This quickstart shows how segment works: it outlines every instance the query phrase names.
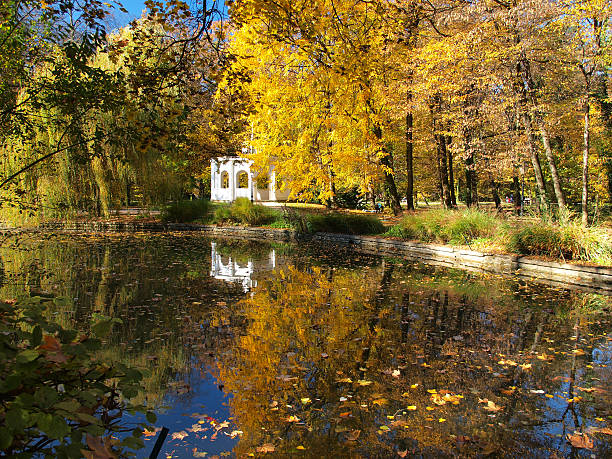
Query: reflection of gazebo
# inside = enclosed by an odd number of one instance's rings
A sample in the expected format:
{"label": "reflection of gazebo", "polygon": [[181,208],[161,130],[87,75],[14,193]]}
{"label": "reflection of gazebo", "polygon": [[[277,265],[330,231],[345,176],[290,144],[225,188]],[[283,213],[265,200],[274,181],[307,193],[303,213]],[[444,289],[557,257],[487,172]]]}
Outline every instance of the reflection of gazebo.
{"label": "reflection of gazebo", "polygon": [[[211,242],[211,277],[229,282],[241,283],[245,292],[257,286],[257,280],[252,278],[256,267],[256,262],[249,258],[246,264],[240,264],[232,259],[232,257],[223,257],[217,250],[217,242]],[[260,270],[274,269],[276,266],[276,254],[273,248],[270,253],[267,261],[263,261],[259,263]]]}
{"label": "reflection of gazebo", "polygon": [[251,170],[252,161],[238,157],[222,157],[211,160],[211,200],[232,202],[239,197],[245,197],[253,201],[285,201],[289,195],[289,190],[279,190],[279,184],[274,169],[270,167],[269,174],[261,174],[255,175]]}

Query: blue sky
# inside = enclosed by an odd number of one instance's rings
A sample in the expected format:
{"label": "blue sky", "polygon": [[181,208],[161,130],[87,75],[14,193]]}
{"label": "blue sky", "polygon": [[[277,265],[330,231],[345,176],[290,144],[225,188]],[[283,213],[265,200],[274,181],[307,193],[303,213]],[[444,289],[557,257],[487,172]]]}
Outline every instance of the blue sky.
{"label": "blue sky", "polygon": [[[132,20],[141,16],[142,12],[145,8],[144,4],[145,0],[118,0],[128,12],[127,14],[115,9],[113,14],[114,20],[110,22],[113,28],[117,27],[121,27],[128,24]],[[185,1],[192,6],[195,2],[188,0]],[[201,6],[201,2],[197,3]]]}
{"label": "blue sky", "polygon": [[143,9],[145,9],[144,2],[146,0],[119,0],[128,13],[123,13],[116,9],[113,11],[114,21],[113,26],[121,27],[127,24],[132,20],[136,18],[141,16]]}

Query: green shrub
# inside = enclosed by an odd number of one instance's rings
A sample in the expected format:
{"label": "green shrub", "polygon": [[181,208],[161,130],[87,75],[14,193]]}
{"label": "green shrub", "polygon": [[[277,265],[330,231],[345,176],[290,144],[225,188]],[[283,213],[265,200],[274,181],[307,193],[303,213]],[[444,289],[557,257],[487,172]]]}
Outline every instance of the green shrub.
{"label": "green shrub", "polygon": [[275,220],[276,212],[262,205],[256,205],[246,198],[237,198],[230,207],[231,218],[236,222],[248,225],[263,225],[268,224]]}
{"label": "green shrub", "polygon": [[217,223],[222,223],[226,221],[231,221],[232,217],[229,206],[224,204],[222,204],[215,208],[214,217],[214,222]]}
{"label": "green shrub", "polygon": [[206,216],[210,206],[209,200],[199,199],[197,200],[186,200],[177,202],[164,207],[161,213],[161,220],[164,222],[174,222],[181,223],[192,222],[198,219],[200,219]]}
{"label": "green shrub", "polygon": [[336,213],[329,213],[325,214],[311,214],[307,216],[307,224],[309,232],[325,232],[351,234],[378,234],[383,232],[385,228],[381,221],[377,217],[365,215]]}
{"label": "green shrub", "polygon": [[237,199],[230,205],[221,205],[215,209],[214,218],[215,223],[231,222],[246,225],[267,225],[279,220],[282,216],[279,212],[261,205],[255,205],[247,198],[242,197]]}

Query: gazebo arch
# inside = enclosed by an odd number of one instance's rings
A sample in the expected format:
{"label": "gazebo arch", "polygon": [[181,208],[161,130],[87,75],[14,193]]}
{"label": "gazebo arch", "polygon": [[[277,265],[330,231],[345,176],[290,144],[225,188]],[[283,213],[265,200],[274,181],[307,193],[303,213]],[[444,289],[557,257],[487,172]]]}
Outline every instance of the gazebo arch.
{"label": "gazebo arch", "polygon": [[211,160],[211,200],[216,201],[232,202],[239,197],[245,197],[255,202],[278,201],[286,201],[290,193],[288,189],[281,190],[276,186],[277,178],[273,167],[262,171],[256,176],[251,168],[252,161],[239,157],[221,157]]}

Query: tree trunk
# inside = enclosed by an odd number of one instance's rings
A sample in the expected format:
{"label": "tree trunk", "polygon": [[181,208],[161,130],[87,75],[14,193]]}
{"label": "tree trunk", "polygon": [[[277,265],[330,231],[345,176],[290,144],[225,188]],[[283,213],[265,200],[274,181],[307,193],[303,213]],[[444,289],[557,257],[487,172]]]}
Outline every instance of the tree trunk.
{"label": "tree trunk", "polygon": [[[383,145],[384,155],[380,161],[384,168],[384,172],[386,193],[390,201],[390,206],[394,215],[401,213],[401,207],[400,200],[393,174],[393,163],[391,153]],[[382,145],[382,129],[379,124],[374,127],[374,134]]]}
{"label": "tree trunk", "polygon": [[523,79],[523,89],[526,93],[525,95],[529,97],[531,107],[532,119],[535,123],[541,135],[543,145],[546,158],[548,163],[556,199],[561,213],[565,213],[566,205],[551,147],[547,130],[542,116],[537,107],[537,98],[535,92],[535,86],[531,72],[530,66],[530,62],[524,55],[520,63]]}
{"label": "tree trunk", "polygon": [[551,148],[548,133],[544,124],[543,120],[541,120],[539,115],[536,115],[537,124],[538,124],[541,135],[545,153],[549,166],[552,182],[560,213],[562,215],[566,214],[566,204],[563,191]]}
{"label": "tree trunk", "polygon": [[588,179],[588,163],[590,142],[589,135],[590,114],[589,87],[589,82],[586,78],[586,99],[584,109],[584,135],[583,158],[582,189],[582,225],[586,227],[588,224],[588,190],[589,186]]}
{"label": "tree trunk", "polygon": [[513,202],[516,215],[520,215],[521,206],[522,202],[521,191],[519,179],[517,175],[513,175]]}
{"label": "tree trunk", "polygon": [[472,205],[479,207],[478,183],[478,179],[477,172],[475,168],[475,164],[473,164],[470,173],[471,171],[471,191]]}
{"label": "tree trunk", "polygon": [[449,181],[447,161],[446,139],[444,135],[435,135],[437,146],[439,175],[441,195],[440,197],[443,207],[447,209],[452,207],[452,204],[449,186]]}
{"label": "tree trunk", "polygon": [[[405,134],[406,140],[406,181],[407,185],[406,190],[407,210],[414,210],[414,203],[413,199],[414,191],[413,156],[413,115],[410,110],[406,115],[406,130]],[[409,92],[408,101],[412,100],[412,96]]]}
{"label": "tree trunk", "polygon": [[471,136],[468,130],[466,128],[463,133],[464,151],[465,149],[466,157],[464,163],[464,170],[466,183],[465,192],[466,197],[465,201],[468,208],[477,202],[477,198],[474,197],[474,186],[473,180],[475,179],[474,174],[474,157],[471,142]]}
{"label": "tree trunk", "polygon": [[525,112],[521,115],[528,139],[528,146],[529,154],[533,169],[536,181],[539,204],[539,207],[545,211],[548,207],[544,179],[538,154],[537,152],[535,138],[532,129],[531,116]]}
{"label": "tree trunk", "polygon": [[516,63],[516,70],[515,79],[513,87],[518,100],[517,102],[521,120],[527,136],[528,144],[528,149],[529,155],[534,172],[537,188],[539,208],[547,209],[545,184],[540,162],[536,147],[535,137],[533,132],[532,119],[527,107],[528,105],[528,95],[523,76],[524,72],[523,68],[526,60],[522,59]]}
{"label": "tree trunk", "polygon": [[498,185],[494,179],[491,179],[490,183],[492,190],[493,199],[495,204],[496,209],[500,209],[501,205],[501,202],[498,191]]}
{"label": "tree trunk", "polygon": [[437,134],[437,115],[441,110],[442,101],[440,95],[436,95],[431,99],[429,107],[432,119],[432,130],[436,144],[438,171],[439,180],[438,181],[441,205],[445,208],[451,208],[452,204],[449,185],[447,159],[446,136],[442,134]]}
{"label": "tree trunk", "polygon": [[456,207],[457,203],[455,191],[455,185],[453,167],[453,158],[452,151],[448,147],[452,140],[451,136],[446,136],[446,140],[445,144],[447,152],[448,166],[449,187],[450,193],[450,198],[452,207]]}
{"label": "tree trunk", "polygon": [[465,177],[466,182],[465,191],[465,202],[467,207],[469,208],[472,206],[471,185],[471,175],[468,164],[467,160],[466,158]]}

